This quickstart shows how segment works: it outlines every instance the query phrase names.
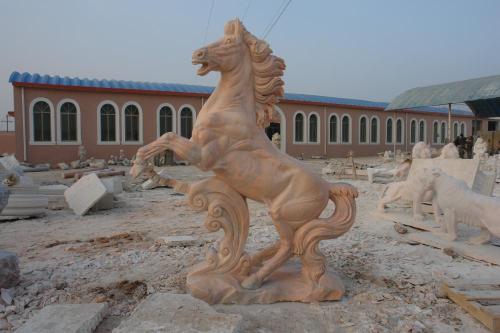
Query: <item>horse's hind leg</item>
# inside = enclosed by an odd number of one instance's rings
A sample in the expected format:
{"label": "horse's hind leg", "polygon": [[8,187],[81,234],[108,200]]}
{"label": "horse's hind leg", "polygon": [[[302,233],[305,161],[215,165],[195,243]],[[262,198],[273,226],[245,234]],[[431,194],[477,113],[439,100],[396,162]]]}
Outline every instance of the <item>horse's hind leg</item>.
{"label": "horse's hind leg", "polygon": [[279,240],[273,244],[266,247],[258,252],[252,256],[251,257],[250,262],[251,260],[251,266],[259,266],[266,260],[267,260],[275,255],[278,250],[280,245],[280,244]]}
{"label": "horse's hind leg", "polygon": [[274,221],[277,230],[280,237],[278,244],[276,253],[270,259],[266,261],[260,269],[243,280],[241,284],[244,289],[256,289],[260,287],[265,278],[286,262],[292,255],[292,251],[293,229],[286,223]]}

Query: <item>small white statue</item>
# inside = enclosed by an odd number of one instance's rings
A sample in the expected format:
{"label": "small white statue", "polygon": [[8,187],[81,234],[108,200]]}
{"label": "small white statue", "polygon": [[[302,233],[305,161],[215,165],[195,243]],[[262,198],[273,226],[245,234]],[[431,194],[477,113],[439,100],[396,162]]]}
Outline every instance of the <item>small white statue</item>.
{"label": "small white statue", "polygon": [[87,157],[87,153],[86,149],[82,144],[78,149],[78,154],[80,163],[82,163],[86,161]]}
{"label": "small white statue", "polygon": [[454,143],[448,143],[448,144],[444,146],[441,150],[440,156],[436,158],[443,159],[456,159],[460,158],[458,149]]}
{"label": "small white statue", "polygon": [[429,145],[422,141],[420,141],[415,144],[412,150],[412,159],[427,159],[431,158],[431,149]]}
{"label": "small white statue", "polygon": [[392,155],[394,155],[390,152],[392,151],[385,151],[384,154],[383,159],[384,157],[384,161],[391,161],[392,159]]}
{"label": "small white statue", "polygon": [[474,145],[473,149],[474,159],[487,159],[488,157],[488,149],[487,142],[480,137],[478,137]]}
{"label": "small white statue", "polygon": [[367,168],[368,178],[369,182],[373,184],[375,176],[386,177],[391,177],[395,180],[404,180],[407,178],[411,165],[411,159],[407,159],[401,163],[396,167],[392,169],[388,168]]}
{"label": "small white statue", "polygon": [[[482,244],[488,242],[492,234],[493,235],[500,238],[500,198],[482,195],[472,191],[464,181],[455,178],[448,175],[438,168],[434,168],[426,172],[427,176],[428,174],[426,187],[432,191],[433,195],[433,207],[435,211],[435,217],[437,222],[442,225],[442,230],[446,232],[446,237],[450,240],[457,240],[457,223],[463,223],[481,228],[481,234],[468,240],[473,244]],[[443,211],[444,223],[441,224],[439,210]]]}
{"label": "small white statue", "polygon": [[274,145],[279,149],[280,149],[281,145],[281,137],[279,133],[277,132],[272,135],[272,140],[271,140]]}

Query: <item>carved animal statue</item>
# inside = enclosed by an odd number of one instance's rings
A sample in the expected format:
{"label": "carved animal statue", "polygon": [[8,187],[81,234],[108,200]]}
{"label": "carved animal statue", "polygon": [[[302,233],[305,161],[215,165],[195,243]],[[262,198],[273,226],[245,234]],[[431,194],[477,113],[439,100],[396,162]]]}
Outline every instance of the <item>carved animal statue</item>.
{"label": "carved animal statue", "polygon": [[424,172],[419,172],[418,174],[408,178],[405,181],[393,182],[386,186],[377,206],[377,210],[381,213],[385,211],[385,206],[390,203],[400,200],[409,201],[412,203],[413,213],[413,218],[423,220],[423,214],[420,203],[424,201],[432,201],[432,191],[423,184],[427,184]]}
{"label": "carved animal statue", "polygon": [[427,159],[431,158],[431,150],[429,145],[422,141],[420,141],[415,144],[412,150],[412,159],[416,159],[418,158],[423,159]]}
{"label": "carved animal statue", "polygon": [[406,179],[408,175],[409,171],[411,167],[411,159],[406,159],[396,167],[392,169],[386,168],[367,168],[368,180],[370,183],[374,183],[375,176],[388,177],[393,177],[393,179]]}
{"label": "carved animal statue", "polygon": [[[280,238],[278,242],[251,257],[251,265],[259,268],[241,281],[241,287],[248,289],[258,289],[265,279],[294,255],[300,255],[305,278],[317,283],[325,271],[325,258],[318,250],[318,240],[338,237],[349,230],[355,219],[355,205],[356,189],[347,184],[325,182],[320,176],[309,170],[300,162],[277,149],[267,137],[264,130],[272,116],[274,106],[284,94],[282,77],[285,67],[284,59],[274,56],[268,44],[249,33],[238,19],[226,23],[223,38],[196,51],[192,54],[192,63],[201,65],[197,72],[201,76],[217,70],[221,73],[220,82],[197,116],[190,140],[172,133],[166,133],[153,142],[139,149],[131,173],[136,176],[144,169],[147,160],[168,149],[172,150],[179,156],[200,169],[213,171],[215,178],[221,180],[243,196],[267,204],[272,219]],[[335,212],[328,218],[319,218],[330,199],[335,203]]]}
{"label": "carved animal statue", "polygon": [[441,150],[440,156],[436,158],[441,159],[456,159],[460,158],[458,149],[454,143],[448,143],[448,144],[444,146]]}
{"label": "carved animal statue", "polygon": [[473,226],[481,228],[481,234],[468,240],[473,244],[482,244],[488,242],[492,234],[493,235],[500,238],[500,198],[482,195],[472,191],[465,182],[448,175],[438,168],[433,168],[431,172],[427,172],[427,187],[432,190],[433,196],[433,205],[436,221],[441,225],[439,210],[443,211],[444,225],[444,230],[448,239],[453,240],[457,239],[457,224],[464,223]]}

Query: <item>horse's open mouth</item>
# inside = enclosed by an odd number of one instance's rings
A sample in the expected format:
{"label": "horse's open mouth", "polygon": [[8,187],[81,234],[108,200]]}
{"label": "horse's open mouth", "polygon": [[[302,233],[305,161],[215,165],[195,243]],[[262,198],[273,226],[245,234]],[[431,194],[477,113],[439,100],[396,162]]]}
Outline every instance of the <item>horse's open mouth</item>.
{"label": "horse's open mouth", "polygon": [[197,74],[201,76],[205,75],[212,70],[212,66],[210,66],[208,62],[193,61],[193,64],[201,64],[201,67],[197,70]]}

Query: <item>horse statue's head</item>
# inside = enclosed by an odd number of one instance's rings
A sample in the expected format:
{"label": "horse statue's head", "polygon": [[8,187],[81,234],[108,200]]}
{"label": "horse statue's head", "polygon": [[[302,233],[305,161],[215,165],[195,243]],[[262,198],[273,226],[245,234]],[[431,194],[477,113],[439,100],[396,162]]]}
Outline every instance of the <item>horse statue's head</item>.
{"label": "horse statue's head", "polygon": [[246,61],[251,62],[253,77],[254,95],[256,108],[257,124],[262,127],[266,127],[269,123],[274,111],[274,106],[284,94],[284,82],[280,79],[283,75],[285,67],[284,60],[276,56],[272,55],[272,51],[268,44],[263,40],[259,39],[246,30],[246,29],[239,19],[228,21],[224,28],[224,36],[217,41],[195,51],[192,56],[192,64],[202,64],[196,73],[202,76],[212,71],[220,71],[223,75],[226,73],[237,72]]}

